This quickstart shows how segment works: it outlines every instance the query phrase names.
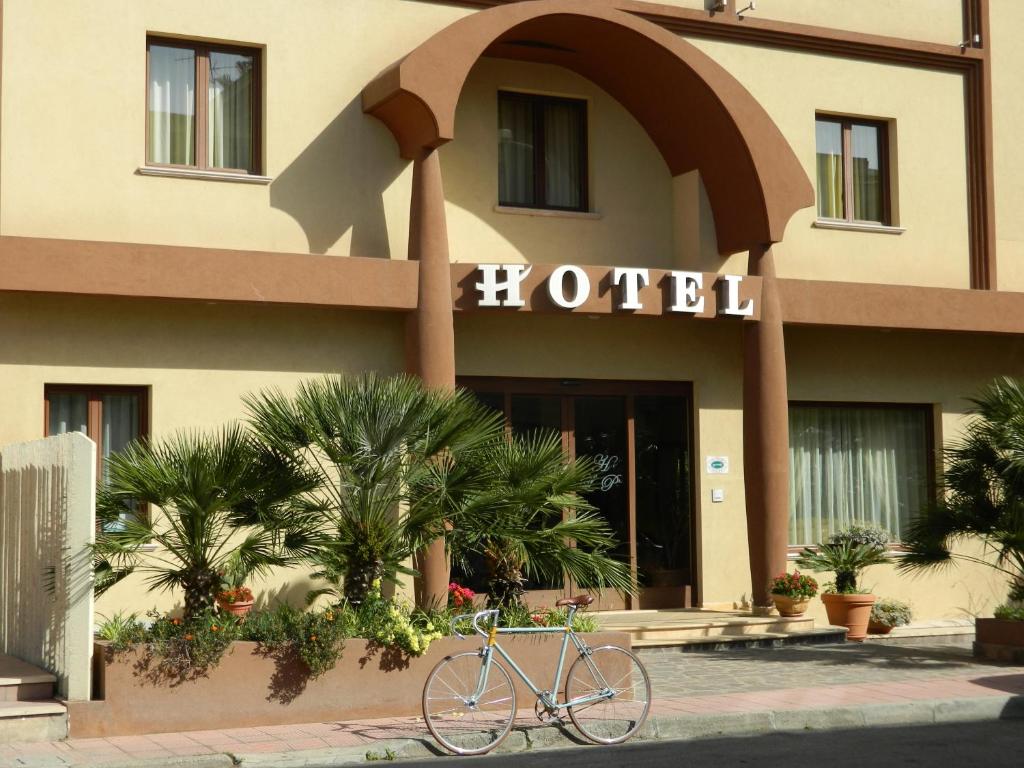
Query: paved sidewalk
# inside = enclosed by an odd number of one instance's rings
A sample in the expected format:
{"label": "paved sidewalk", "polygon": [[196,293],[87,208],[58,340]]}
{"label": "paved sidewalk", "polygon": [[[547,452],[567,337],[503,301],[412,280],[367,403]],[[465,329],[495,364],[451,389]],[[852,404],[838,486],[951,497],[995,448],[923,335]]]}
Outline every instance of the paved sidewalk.
{"label": "paved sidewalk", "polygon": [[[651,717],[641,737],[653,739],[690,738],[789,730],[945,722],[1024,717],[1024,667],[975,661],[966,649],[951,647],[853,645],[815,646],[686,655],[668,650],[642,652],[655,688]],[[204,766],[297,766],[336,765],[364,761],[367,755],[385,757],[389,750],[402,757],[430,757],[433,748],[421,720],[415,718],[306,724],[0,746],[0,767],[153,765]],[[537,721],[522,720],[523,729],[513,734],[501,748],[509,751],[577,744],[572,728],[531,728]]]}

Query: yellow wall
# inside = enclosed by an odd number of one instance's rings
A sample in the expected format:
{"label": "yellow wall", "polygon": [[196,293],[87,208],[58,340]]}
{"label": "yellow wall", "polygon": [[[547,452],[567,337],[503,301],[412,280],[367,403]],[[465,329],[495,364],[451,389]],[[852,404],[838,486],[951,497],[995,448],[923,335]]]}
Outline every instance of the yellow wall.
{"label": "yellow wall", "polygon": [[1020,74],[1024,67],[1024,51],[1017,33],[1024,22],[1024,3],[991,3],[992,34],[994,161],[995,207],[997,234],[997,282],[1000,290],[1024,291],[1024,156],[1020,149],[1020,133],[1024,118],[1024,98],[1020,86]]}
{"label": "yellow wall", "polygon": [[[443,148],[441,155],[446,193],[451,254],[452,261],[564,263],[671,267],[673,259],[673,181],[659,151],[629,112],[590,81],[562,68],[485,58],[475,66],[463,90],[456,118],[455,141]],[[588,113],[589,183],[591,209],[601,218],[583,218],[577,215],[547,212],[542,216],[495,212],[498,201],[498,119],[497,94],[499,90],[524,91],[586,100]]]}
{"label": "yellow wall", "polygon": [[[0,298],[0,378],[6,396],[0,404],[0,443],[35,439],[43,433],[43,386],[48,383],[129,384],[151,387],[152,432],[156,438],[181,428],[209,428],[243,415],[240,396],[267,386],[293,387],[297,381],[325,372],[375,369],[392,373],[402,368],[402,323],[399,315],[320,310],[11,295]],[[749,596],[742,458],[742,365],[739,321],[601,317],[503,313],[456,316],[457,374],[557,378],[609,378],[690,381],[694,387],[696,483],[700,596],[705,605],[742,604]],[[1024,339],[828,329],[788,328],[789,397],[800,400],[933,403],[939,412],[937,442],[956,437],[968,396],[996,374],[1024,374]],[[919,618],[946,618],[989,611],[1003,596],[1000,582],[977,568],[963,568],[928,577],[908,578],[882,566],[871,571],[865,584],[888,596],[912,600]],[[168,609],[175,599],[145,593],[136,577],[102,597],[97,611]],[[255,587],[264,601],[279,595],[300,601],[309,584],[303,570],[280,572]],[[706,476],[702,459],[709,454],[731,457],[729,475]],[[710,503],[712,488],[724,489],[725,502]]]}
{"label": "yellow wall", "polygon": [[[815,229],[816,208],[805,208],[792,217],[782,242],[775,250],[779,277],[967,288],[969,280],[963,78],[956,74],[711,41],[691,41],[722,65],[750,91],[781,129],[813,183],[816,177],[815,111],[895,121],[892,160],[898,187],[894,189],[902,235]],[[727,269],[742,269],[734,256]]]}
{"label": "yellow wall", "polygon": [[[757,9],[743,14],[748,19],[779,21],[947,44],[958,44],[963,38],[962,0],[756,0]],[[717,5],[717,0],[657,0],[660,4],[695,10],[711,9]],[[740,10],[749,5],[749,0],[734,0],[735,9]]]}
{"label": "yellow wall", "polygon": [[[936,446],[958,439],[969,397],[998,375],[1024,375],[1024,339],[990,336],[913,333],[789,327],[786,331],[790,399],[795,400],[822,400],[930,404],[937,410]],[[969,615],[985,615],[1006,598],[1006,583],[981,566],[961,566],[929,575],[899,575],[889,566],[875,566],[867,572],[864,585],[882,595],[910,601],[919,618],[963,618]],[[979,552],[977,546],[966,546],[964,551]],[[819,602],[815,609],[823,618],[824,614]]]}
{"label": "yellow wall", "polygon": [[[807,24],[845,30],[953,45],[958,44],[963,38],[962,0],[757,0],[757,10],[749,13],[750,18]],[[736,0],[737,8],[748,6],[748,0]]]}
{"label": "yellow wall", "polygon": [[[360,90],[384,68],[438,30],[470,11],[446,5],[390,0],[304,0],[300,8],[287,0],[247,0],[243,3],[212,3],[201,0],[103,0],[99,2],[10,0],[4,4],[0,233],[5,234],[262,250],[405,258],[411,169],[398,157],[395,142],[383,124],[361,113]],[[268,187],[213,181],[141,177],[134,172],[145,162],[145,45],[147,32],[265,46],[266,173],[274,179]]]}
{"label": "yellow wall", "polygon": [[[157,439],[178,429],[210,429],[244,415],[241,396],[270,386],[290,390],[297,382],[324,373],[371,370],[392,373],[403,370],[403,324],[400,314],[138,301],[0,294],[0,390],[5,394],[0,407],[0,445],[37,439],[43,435],[43,386],[58,383],[134,385],[151,388],[151,434]],[[97,613],[107,615],[118,609],[144,611],[158,604],[164,610],[174,604],[173,596],[146,594],[139,577],[133,577],[97,601]],[[303,572],[279,573],[262,586],[272,594],[287,587],[301,601],[308,584]]]}
{"label": "yellow wall", "polygon": [[[406,258],[411,174],[384,125],[361,112],[359,92],[378,72],[432,34],[470,11],[449,5],[395,0],[310,0],[298,14],[281,0],[254,0],[241,15],[236,5],[181,2],[34,3],[12,0],[5,4],[0,205],[0,234]],[[715,251],[711,214],[695,177],[671,180],[653,145],[630,115],[602,91],[564,69],[486,59],[471,74],[458,111],[457,139],[442,151],[453,259],[469,261],[517,260],[660,266],[685,265],[704,270],[743,271],[744,255],[723,259]],[[813,179],[815,173],[814,116],[816,109],[894,120],[900,235],[815,230],[813,207],[796,214],[777,253],[779,274],[792,277],[947,286],[968,285],[963,82],[959,75],[697,39],[693,42],[738,77],[774,118]],[[147,31],[265,46],[266,172],[273,180],[264,186],[215,181],[142,177],[134,172],[144,161],[145,36]],[[497,158],[495,90],[501,87],[578,95],[591,103],[591,187],[597,219],[496,214]],[[872,2],[873,13],[918,18],[900,4]],[[787,13],[814,3],[766,3]],[[855,3],[835,1],[839,22]]]}

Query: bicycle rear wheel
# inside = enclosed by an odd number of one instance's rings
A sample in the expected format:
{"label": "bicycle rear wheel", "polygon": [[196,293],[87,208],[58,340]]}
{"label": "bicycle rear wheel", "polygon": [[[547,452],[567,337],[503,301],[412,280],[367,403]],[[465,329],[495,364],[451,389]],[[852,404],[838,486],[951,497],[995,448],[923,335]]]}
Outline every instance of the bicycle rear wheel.
{"label": "bicycle rear wheel", "polygon": [[423,690],[422,702],[424,718],[428,729],[441,746],[452,753],[460,755],[480,755],[492,750],[508,735],[514,721],[516,712],[515,690],[508,672],[496,662],[492,661],[482,695],[474,702],[483,661],[479,652],[466,652],[447,657],[437,664],[428,677]]}
{"label": "bicycle rear wheel", "polygon": [[[587,739],[600,744],[616,744],[627,740],[641,728],[649,712],[651,699],[651,688],[648,673],[638,658],[631,652],[620,647],[608,645],[590,649],[590,653],[581,655],[570,668],[566,684],[566,699],[568,712],[575,726]],[[602,697],[576,705],[570,705],[573,701],[590,697]]]}

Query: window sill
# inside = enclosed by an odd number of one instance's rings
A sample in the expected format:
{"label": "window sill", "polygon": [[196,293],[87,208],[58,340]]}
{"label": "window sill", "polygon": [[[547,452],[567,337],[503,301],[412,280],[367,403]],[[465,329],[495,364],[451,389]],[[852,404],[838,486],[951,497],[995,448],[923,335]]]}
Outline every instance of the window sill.
{"label": "window sill", "polygon": [[495,205],[493,210],[498,213],[516,215],[533,216],[553,218],[564,218],[594,220],[598,220],[603,218],[602,214],[598,212],[561,210]]}
{"label": "window sill", "polygon": [[136,173],[143,176],[198,179],[231,182],[247,184],[265,185],[271,183],[272,177],[250,174],[192,169],[143,166],[137,169]]}
{"label": "window sill", "polygon": [[839,230],[870,232],[897,235],[904,233],[906,230],[902,227],[874,223],[860,222],[853,222],[840,220],[826,219],[816,219],[812,226],[817,228]]}
{"label": "window sill", "polygon": [[[902,544],[890,544],[885,553],[888,557],[898,558],[906,555],[908,551]],[[798,546],[790,545],[787,552],[787,560],[792,561],[799,558],[804,548],[803,546]],[[817,545],[809,545],[808,548],[817,551]]]}

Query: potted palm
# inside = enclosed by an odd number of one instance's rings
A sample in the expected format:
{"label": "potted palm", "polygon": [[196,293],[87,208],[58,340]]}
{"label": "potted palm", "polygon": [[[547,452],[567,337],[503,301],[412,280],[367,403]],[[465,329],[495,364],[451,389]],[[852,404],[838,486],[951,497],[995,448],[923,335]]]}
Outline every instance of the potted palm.
{"label": "potted palm", "polygon": [[769,585],[769,592],[780,615],[784,617],[798,617],[804,614],[811,599],[818,593],[818,582],[812,577],[795,571],[791,573],[782,573],[773,578]]}
{"label": "potted palm", "polygon": [[890,562],[886,544],[888,536],[882,529],[853,526],[830,536],[828,541],[819,545],[816,549],[804,548],[797,560],[797,565],[818,572],[833,572],[836,580],[827,587],[821,596],[830,623],[837,626],[844,626],[848,628],[847,640],[861,642],[865,639],[871,610],[876,597],[859,589],[858,580],[866,567]]}

